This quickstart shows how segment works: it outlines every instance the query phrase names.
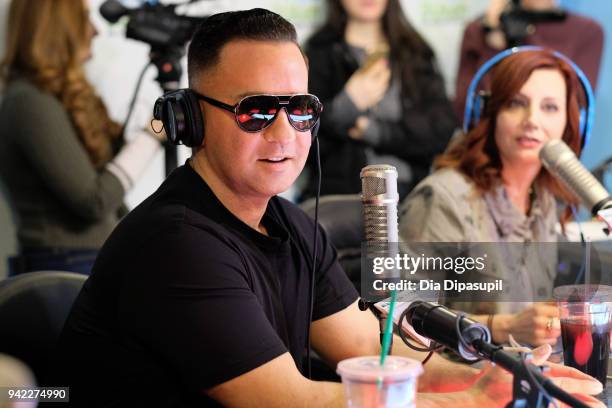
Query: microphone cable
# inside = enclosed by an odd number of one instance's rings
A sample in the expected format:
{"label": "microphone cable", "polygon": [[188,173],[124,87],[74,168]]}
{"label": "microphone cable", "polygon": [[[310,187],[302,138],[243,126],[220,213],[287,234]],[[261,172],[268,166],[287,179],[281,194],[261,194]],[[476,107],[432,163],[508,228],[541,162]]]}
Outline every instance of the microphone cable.
{"label": "microphone cable", "polygon": [[121,129],[121,134],[124,138],[126,129],[134,109],[137,97],[141,88],[143,79],[146,72],[151,65],[152,67],[152,62],[149,61],[144,67],[141,72],[138,78],[129,106],[127,115]]}
{"label": "microphone cable", "polygon": [[522,352],[518,352],[524,370],[527,374],[530,382],[536,386],[541,394],[545,396],[554,406],[556,408],[560,408],[556,401],[537,379],[534,377],[532,372],[528,369],[526,359],[526,354]]}
{"label": "microphone cable", "polygon": [[319,141],[316,134],[314,138],[316,156],[317,182],[315,202],[314,227],[312,257],[312,270],[310,280],[310,292],[309,315],[307,334],[307,368],[308,378],[312,380],[311,351],[311,328],[313,316],[314,302],[314,294],[316,275],[317,254],[318,236],[318,222],[319,202],[321,186],[322,173],[321,166]]}
{"label": "microphone cable", "polygon": [[[529,377],[529,381],[531,384],[536,386],[542,395],[543,395],[550,401],[551,401],[555,408],[559,408],[558,404],[550,394],[538,380],[534,376],[532,372],[528,369],[526,360],[527,356],[524,352],[518,352],[522,367]],[[460,344],[467,350],[472,352],[473,354],[482,356],[483,355],[467,342],[460,328],[460,324],[462,320],[466,317],[466,314],[462,312],[456,314],[457,315],[455,328]]]}
{"label": "microphone cable", "polygon": [[587,252],[586,242],[580,221],[578,219],[578,215],[575,206],[571,206],[572,213],[578,228],[582,246],[583,250],[583,256],[581,260],[581,265],[577,276],[574,284],[578,284],[582,279],[585,272],[586,259],[587,255],[586,250]]}
{"label": "microphone cable", "polygon": [[427,352],[428,354],[425,359],[420,363],[424,365],[430,360],[434,353],[443,350],[445,347],[433,341],[431,343],[430,347],[420,347],[413,344],[412,345],[412,341],[416,341],[410,334],[406,334],[402,329],[403,321],[406,320],[407,322],[407,316],[410,308],[408,307],[400,314],[397,325],[398,329],[398,334],[402,341],[410,348],[415,351],[420,352]]}

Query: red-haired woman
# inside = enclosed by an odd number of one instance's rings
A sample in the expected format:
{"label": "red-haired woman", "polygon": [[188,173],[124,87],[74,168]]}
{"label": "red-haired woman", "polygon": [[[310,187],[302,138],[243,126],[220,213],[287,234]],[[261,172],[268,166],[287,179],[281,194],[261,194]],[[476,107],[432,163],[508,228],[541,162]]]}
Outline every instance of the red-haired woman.
{"label": "red-haired woman", "polygon": [[130,143],[125,143],[120,125],[111,119],[102,101],[86,78],[83,65],[91,55],[91,41],[96,32],[89,19],[87,1],[63,0],[13,0],[9,12],[6,52],[0,66],[0,79],[5,87],[0,115],[0,172],[18,216],[17,233],[21,256],[13,264],[12,273],[43,269],[66,270],[88,273],[100,247],[117,223],[124,196],[160,148],[159,140],[150,132],[143,131],[130,134]]}
{"label": "red-haired woman", "polygon": [[[555,197],[571,205],[577,202],[542,166],[538,154],[544,144],[551,139],[563,139],[576,153],[580,154],[579,111],[580,84],[573,69],[564,61],[548,51],[522,51],[506,58],[494,68],[491,86],[491,94],[482,117],[478,124],[436,160],[434,173],[421,182],[402,204],[400,219],[400,233],[404,242],[450,242],[537,243],[556,242],[557,207]],[[517,341],[535,345],[554,344],[560,333],[556,305],[546,303],[500,302],[477,302],[479,294],[463,297],[467,301],[449,302],[450,306],[474,314],[476,319],[490,326],[495,342],[508,342],[510,333]],[[486,270],[461,276],[464,281],[504,277],[505,300],[541,299],[550,296],[556,272],[556,250],[554,245],[538,245],[548,252],[528,250],[523,245],[519,250],[510,243],[496,246],[497,255],[489,258]],[[561,221],[570,217],[567,209]]]}

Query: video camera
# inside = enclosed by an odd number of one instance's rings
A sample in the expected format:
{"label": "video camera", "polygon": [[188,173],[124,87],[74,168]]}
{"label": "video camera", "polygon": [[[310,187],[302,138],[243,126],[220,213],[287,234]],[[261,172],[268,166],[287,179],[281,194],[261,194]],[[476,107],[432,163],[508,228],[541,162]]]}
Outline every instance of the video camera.
{"label": "video camera", "polygon": [[[145,72],[151,64],[156,66],[158,74],[156,79],[165,93],[178,89],[182,73],[181,60],[186,50],[186,44],[191,38],[196,29],[205,17],[191,17],[177,14],[175,10],[176,5],[163,5],[157,0],[143,0],[137,1],[137,7],[132,8],[126,7],[127,0],[106,0],[100,7],[100,14],[111,23],[116,23],[123,15],[129,18],[125,37],[148,43],[151,47],[150,56],[150,61],[141,73],[135,89],[124,125],[124,130],[132,113],[140,85]],[[177,165],[177,155],[176,146],[165,142],[165,167],[167,176]],[[193,3],[201,0],[189,0],[182,4]]]}
{"label": "video camera", "polygon": [[521,7],[520,0],[512,0],[509,8],[502,13],[500,17],[501,28],[505,36],[508,47],[513,47],[523,45],[526,37],[534,32],[533,24],[541,22],[559,22],[565,20],[566,16],[566,12],[560,8],[553,8],[546,10],[529,10]]}
{"label": "video camera", "polygon": [[[151,46],[151,61],[158,69],[158,81],[164,90],[170,90],[176,87],[180,79],[182,72],[180,60],[185,53],[185,45],[190,39],[197,26],[203,21],[203,17],[193,17],[176,14],[176,4],[164,5],[155,0],[141,1],[139,6],[135,8],[129,8],[124,5],[126,3],[118,0],[106,0],[100,7],[100,13],[108,22],[115,23],[122,17],[126,15],[129,19],[126,32],[126,37],[147,43]],[[195,2],[190,0],[184,4]]]}

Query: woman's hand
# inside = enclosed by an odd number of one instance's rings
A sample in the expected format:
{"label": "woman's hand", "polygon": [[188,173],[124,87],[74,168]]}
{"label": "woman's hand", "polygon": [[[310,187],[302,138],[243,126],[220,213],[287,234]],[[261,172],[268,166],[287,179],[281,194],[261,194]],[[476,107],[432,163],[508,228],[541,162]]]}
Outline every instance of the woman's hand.
{"label": "woman's hand", "polygon": [[498,50],[502,50],[507,47],[507,43],[505,35],[501,30],[500,25],[500,16],[508,4],[508,0],[491,0],[483,18],[483,22],[491,31],[485,34],[485,42],[491,47]]}
{"label": "woman's hand", "polygon": [[536,346],[547,344],[554,345],[561,333],[560,329],[559,312],[558,307],[550,303],[540,303],[531,306],[518,313],[509,315],[495,315],[492,331],[494,341],[500,343],[507,343],[510,334],[520,343]]}
{"label": "woman's hand", "polygon": [[367,116],[359,116],[356,121],[355,124],[348,132],[349,137],[355,140],[359,140],[363,139],[363,136],[369,125],[370,121]]}
{"label": "woman's hand", "polygon": [[381,58],[366,69],[357,70],[349,79],[345,86],[345,90],[350,98],[358,109],[363,112],[375,105],[382,99],[388,87],[391,76],[391,71],[388,65],[388,60],[385,58]]}
{"label": "woman's hand", "polygon": [[500,25],[500,17],[505,8],[508,6],[509,0],[490,0],[487,10],[486,10],[482,21],[490,27],[496,28]]}

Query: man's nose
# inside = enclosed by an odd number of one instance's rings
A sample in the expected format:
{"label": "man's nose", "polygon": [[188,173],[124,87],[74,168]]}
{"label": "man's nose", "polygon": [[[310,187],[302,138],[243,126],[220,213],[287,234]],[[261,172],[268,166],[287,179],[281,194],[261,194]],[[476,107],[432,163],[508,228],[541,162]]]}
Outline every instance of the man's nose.
{"label": "man's nose", "polygon": [[264,129],[263,134],[264,138],[269,142],[276,142],[285,145],[294,140],[296,136],[296,131],[289,122],[286,110],[285,108],[281,108],[272,124],[268,128]]}

